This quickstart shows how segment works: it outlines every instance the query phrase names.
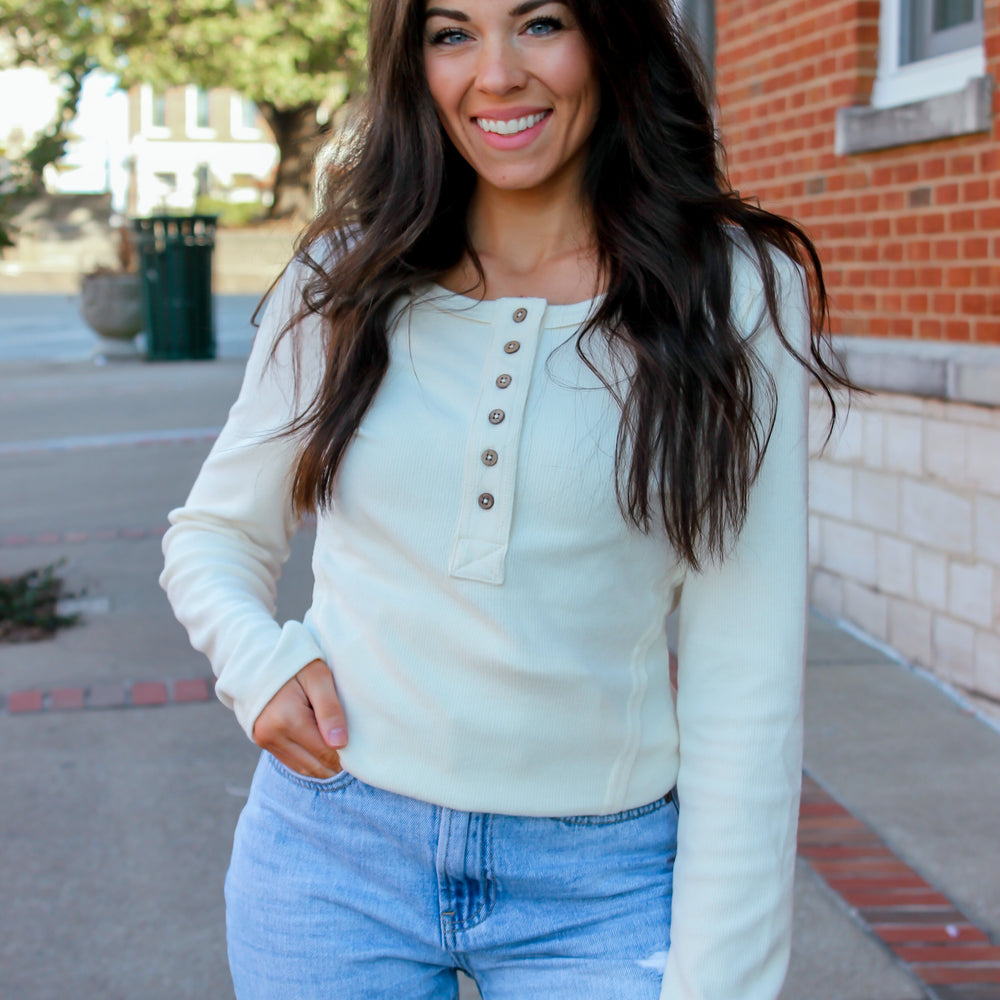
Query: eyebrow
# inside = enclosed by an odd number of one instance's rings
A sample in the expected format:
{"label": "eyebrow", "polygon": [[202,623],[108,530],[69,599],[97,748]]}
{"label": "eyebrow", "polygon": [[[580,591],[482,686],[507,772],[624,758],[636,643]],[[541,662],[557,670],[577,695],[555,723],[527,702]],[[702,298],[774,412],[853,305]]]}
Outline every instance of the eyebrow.
{"label": "eyebrow", "polygon": [[[511,9],[508,16],[513,17],[520,17],[542,7],[560,0],[526,0],[524,2]],[[465,12],[437,7],[430,7],[425,12],[425,19],[435,16],[443,17],[462,22],[470,22],[470,18]]]}

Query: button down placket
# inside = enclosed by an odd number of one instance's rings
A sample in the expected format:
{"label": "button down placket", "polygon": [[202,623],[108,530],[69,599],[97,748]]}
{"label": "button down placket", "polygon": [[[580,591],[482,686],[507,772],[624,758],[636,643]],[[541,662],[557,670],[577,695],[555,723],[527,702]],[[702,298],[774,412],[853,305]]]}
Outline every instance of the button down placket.
{"label": "button down placket", "polygon": [[504,567],[512,519],[519,444],[528,392],[546,306],[544,300],[503,300],[497,305],[491,339],[484,355],[479,394],[467,442],[458,530],[449,561],[449,572],[454,577],[496,584],[504,582]]}

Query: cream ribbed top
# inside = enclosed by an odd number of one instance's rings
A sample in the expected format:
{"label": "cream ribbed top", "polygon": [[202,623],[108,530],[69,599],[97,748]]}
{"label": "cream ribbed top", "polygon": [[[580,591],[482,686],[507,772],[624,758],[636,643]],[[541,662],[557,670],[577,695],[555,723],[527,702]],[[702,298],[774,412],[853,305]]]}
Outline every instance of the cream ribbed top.
{"label": "cream ribbed top", "polygon": [[[266,362],[277,331],[299,300],[305,269],[292,265],[272,298],[250,357],[242,390],[183,508],[171,512],[162,583],[194,646],[210,656],[219,692],[248,734],[264,705],[289,678],[315,657],[330,663],[346,714],[349,742],[341,755],[344,767],[366,783],[453,808],[530,815],[606,813],[645,804],[677,786],[681,807],[670,948],[662,993],[665,1000],[773,1000],[780,988],[789,952],[791,889],[801,757],[801,693],[806,591],[806,377],[765,322],[760,278],[745,254],[735,252],[733,309],[778,386],[778,417],[743,532],[726,561],[695,574],[679,564],[660,531],[642,534],[625,522],[613,489],[618,407],[574,351],[575,336],[592,303],[555,307],[536,297],[475,301],[430,285],[421,288],[394,313],[389,370],[338,473],[333,509],[317,518],[313,604],[302,623],[273,621],[275,584],[295,526],[288,499],[295,442],[274,436],[298,406],[292,386],[293,350],[298,350],[307,401],[320,369],[319,325],[311,319]],[[798,272],[782,263],[783,322],[793,343],[805,345],[809,322]],[[680,603],[678,696],[671,693],[664,617]],[[591,356],[612,371],[595,338]]]}

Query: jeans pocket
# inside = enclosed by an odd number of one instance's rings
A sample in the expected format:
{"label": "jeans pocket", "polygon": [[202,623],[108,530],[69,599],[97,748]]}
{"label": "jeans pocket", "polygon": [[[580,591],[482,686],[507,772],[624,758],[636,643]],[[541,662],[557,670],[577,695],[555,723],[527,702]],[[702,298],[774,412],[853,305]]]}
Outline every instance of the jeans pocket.
{"label": "jeans pocket", "polygon": [[356,779],[348,772],[343,770],[327,778],[317,778],[301,774],[293,770],[272,755],[267,753],[267,758],[275,771],[285,780],[310,790],[327,792],[343,789]]}
{"label": "jeans pocket", "polygon": [[559,822],[570,825],[589,826],[607,826],[627,822],[648,815],[661,809],[672,801],[674,793],[670,793],[644,805],[623,810],[615,813],[605,814],[566,816],[557,818]]}

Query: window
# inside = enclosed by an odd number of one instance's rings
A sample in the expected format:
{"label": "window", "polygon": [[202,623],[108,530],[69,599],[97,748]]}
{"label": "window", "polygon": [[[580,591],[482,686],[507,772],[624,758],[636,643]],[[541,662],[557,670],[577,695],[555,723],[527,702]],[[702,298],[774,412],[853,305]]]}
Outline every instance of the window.
{"label": "window", "polygon": [[154,90],[149,84],[141,84],[138,89],[139,94],[140,132],[147,137],[156,138],[170,138],[170,132],[168,125],[167,95],[165,90]]}
{"label": "window", "polygon": [[154,128],[166,128],[166,96],[164,92],[154,90],[152,94],[151,111],[151,123]]}
{"label": "window", "polygon": [[211,124],[210,117],[210,103],[209,92],[201,88],[197,88],[196,93],[196,103],[195,126],[200,129],[209,129]]}
{"label": "window", "polygon": [[880,0],[878,72],[873,87],[870,105],[838,108],[835,149],[842,156],[911,144],[992,131],[992,81],[987,77],[983,29],[983,0]]}
{"label": "window", "polygon": [[189,85],[185,88],[185,129],[187,137],[201,139],[210,139],[215,137],[215,131],[213,123],[211,92],[200,87]]}
{"label": "window", "polygon": [[879,39],[879,65],[871,101],[873,107],[886,108],[917,102],[961,91],[972,81],[985,76],[985,55],[983,41],[983,15],[982,0],[883,0],[880,4]]}
{"label": "window", "polygon": [[714,72],[715,37],[715,0],[674,0],[675,7],[684,26],[697,44],[708,73]]}
{"label": "window", "polygon": [[905,64],[939,56],[983,43],[983,23],[982,0],[909,0],[908,9],[901,21],[900,63]]}
{"label": "window", "polygon": [[256,104],[251,100],[235,93],[230,94],[230,134],[233,139],[252,140],[257,141],[261,140],[262,136],[260,125],[260,114]]}

